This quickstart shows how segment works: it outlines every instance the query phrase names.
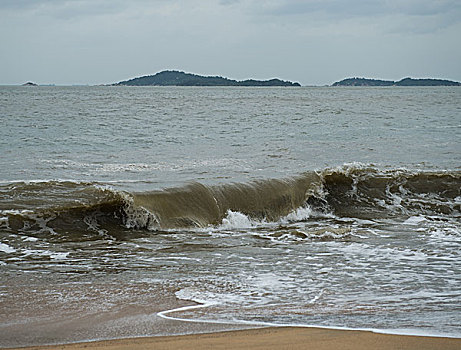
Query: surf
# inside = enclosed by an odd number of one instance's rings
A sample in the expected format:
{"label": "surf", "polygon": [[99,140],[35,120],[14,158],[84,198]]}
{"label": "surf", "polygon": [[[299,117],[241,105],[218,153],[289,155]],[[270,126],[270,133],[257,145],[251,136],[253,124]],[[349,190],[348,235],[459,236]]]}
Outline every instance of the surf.
{"label": "surf", "polygon": [[119,229],[155,231],[159,230],[216,227],[230,221],[229,213],[236,213],[244,216],[248,221],[267,222],[277,222],[282,219],[298,221],[307,219],[296,213],[312,210],[319,213],[370,220],[386,217],[407,219],[412,216],[423,215],[441,215],[456,217],[461,216],[461,171],[412,171],[404,169],[379,169],[375,167],[359,165],[345,165],[340,167],[306,172],[296,176],[279,179],[265,179],[243,183],[227,183],[209,186],[195,181],[178,187],[131,193],[98,183],[65,181],[19,182],[0,185],[0,226],[9,231],[38,235],[57,234],[77,235],[91,233],[101,235]]}

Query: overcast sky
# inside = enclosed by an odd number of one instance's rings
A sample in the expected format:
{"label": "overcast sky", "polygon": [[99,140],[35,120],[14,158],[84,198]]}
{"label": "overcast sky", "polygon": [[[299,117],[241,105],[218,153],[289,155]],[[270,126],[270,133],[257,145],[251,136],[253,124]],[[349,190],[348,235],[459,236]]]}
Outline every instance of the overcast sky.
{"label": "overcast sky", "polygon": [[168,69],[175,69],[205,75],[219,75],[235,79],[267,79],[275,77],[299,82],[303,85],[326,85],[347,77],[364,77],[397,80],[407,76],[441,78],[461,81],[461,0],[195,0],[0,0],[0,84],[20,84],[31,81],[41,84],[100,84],[111,83]]}

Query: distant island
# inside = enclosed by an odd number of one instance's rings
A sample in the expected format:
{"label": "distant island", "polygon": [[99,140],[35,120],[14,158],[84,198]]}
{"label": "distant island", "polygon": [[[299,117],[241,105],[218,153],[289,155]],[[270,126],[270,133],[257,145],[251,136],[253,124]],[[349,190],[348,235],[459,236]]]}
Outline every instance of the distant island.
{"label": "distant island", "polygon": [[38,86],[38,85],[32,82],[29,82],[22,84],[22,86]]}
{"label": "distant island", "polygon": [[241,81],[234,80],[218,76],[202,76],[194,74],[171,70],[172,71],[163,71],[154,75],[144,76],[125,81],[119,82],[111,85],[118,86],[219,86],[264,87],[297,87],[301,86],[298,82],[294,83],[289,81],[283,81],[279,79],[272,79],[263,81],[250,79]]}
{"label": "distant island", "polygon": [[362,78],[348,78],[335,83],[331,86],[461,86],[461,83],[455,81],[436,79],[421,79],[405,78],[399,81],[381,80]]}

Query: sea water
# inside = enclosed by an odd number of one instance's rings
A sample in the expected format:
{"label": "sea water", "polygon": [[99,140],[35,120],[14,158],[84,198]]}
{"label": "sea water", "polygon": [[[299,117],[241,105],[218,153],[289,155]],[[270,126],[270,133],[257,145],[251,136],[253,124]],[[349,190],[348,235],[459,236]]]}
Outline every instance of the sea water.
{"label": "sea water", "polygon": [[213,324],[243,327],[262,325],[303,325],[378,330],[392,333],[461,336],[461,89],[455,87],[319,88],[97,87],[0,87],[1,134],[0,147],[0,346],[34,345],[130,336],[177,334],[211,330]]}

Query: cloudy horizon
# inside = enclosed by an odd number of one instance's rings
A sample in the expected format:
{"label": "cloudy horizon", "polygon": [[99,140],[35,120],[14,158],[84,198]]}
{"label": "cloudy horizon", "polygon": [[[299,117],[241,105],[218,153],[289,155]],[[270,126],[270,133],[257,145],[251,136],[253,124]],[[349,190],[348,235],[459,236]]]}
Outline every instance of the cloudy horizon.
{"label": "cloudy horizon", "polygon": [[356,0],[347,2],[338,0],[188,0],[136,0],[128,2],[119,0],[1,0],[0,5],[0,37],[2,44],[0,59],[0,85],[20,84],[30,81],[40,84],[70,85],[75,84],[108,84],[145,75],[151,75],[163,70],[178,70],[203,75],[218,75],[238,80],[278,78],[298,82],[304,85],[329,85],[336,81],[350,77],[363,77],[388,80],[399,80],[405,77],[446,79],[461,81],[461,49],[459,42],[461,31],[461,2],[453,0]]}

